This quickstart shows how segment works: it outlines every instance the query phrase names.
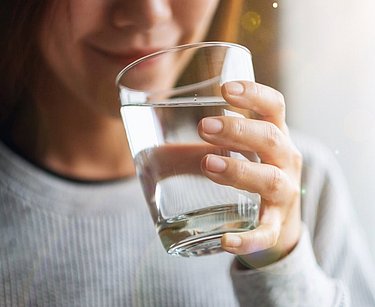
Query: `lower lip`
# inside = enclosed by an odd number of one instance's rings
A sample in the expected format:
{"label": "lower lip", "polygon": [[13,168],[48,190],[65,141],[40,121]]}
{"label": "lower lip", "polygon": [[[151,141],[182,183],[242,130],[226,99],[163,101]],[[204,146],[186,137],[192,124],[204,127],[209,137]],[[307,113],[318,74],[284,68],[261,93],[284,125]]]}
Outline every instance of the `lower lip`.
{"label": "lower lip", "polygon": [[[116,63],[116,65],[120,65],[121,67],[125,67],[130,64],[138,60],[143,57],[157,51],[155,51],[147,53],[142,53],[130,56],[124,56],[112,55],[102,51],[98,50],[95,50],[101,55],[108,59],[112,62]],[[157,61],[158,57],[154,57],[147,60],[148,61],[140,62],[137,66],[137,67],[142,68],[147,67],[151,65]]]}
{"label": "lower lip", "polygon": [[117,63],[118,63],[125,67],[126,66],[130,64],[143,57],[145,55],[141,55],[137,56],[128,57],[114,56],[109,56],[111,59]]}
{"label": "lower lip", "polygon": [[[134,62],[140,59],[145,56],[146,56],[146,54],[142,54],[144,55],[136,56],[129,58],[114,57],[114,60],[118,63],[119,63],[124,67],[125,67]],[[137,65],[137,68],[141,69],[142,68],[148,67],[154,64],[158,59],[158,57],[151,57],[144,61],[140,61]]]}

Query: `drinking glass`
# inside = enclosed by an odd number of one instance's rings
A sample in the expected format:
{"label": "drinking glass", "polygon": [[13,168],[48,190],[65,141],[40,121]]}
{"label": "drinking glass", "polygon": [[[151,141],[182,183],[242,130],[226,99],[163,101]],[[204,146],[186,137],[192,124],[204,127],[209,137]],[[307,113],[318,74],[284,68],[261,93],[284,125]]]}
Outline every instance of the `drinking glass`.
{"label": "drinking glass", "polygon": [[[246,159],[240,153],[231,151],[227,148],[212,145],[202,140],[198,134],[197,127],[202,118],[212,116],[228,116],[243,117],[248,115],[242,110],[235,109],[224,100],[221,93],[221,85],[229,81],[241,80],[254,81],[254,76],[250,51],[244,47],[236,44],[220,42],[204,42],[174,47],[148,55],[130,64],[121,71],[116,79],[121,103],[121,114],[138,176],[143,188],[144,195],[163,246],[169,254],[189,257],[222,252],[220,240],[225,232],[243,232],[257,227],[260,202],[259,194],[254,193],[215,183],[201,173],[201,162],[205,155],[213,154],[231,157],[238,159]],[[252,161],[258,161],[255,153]]]}

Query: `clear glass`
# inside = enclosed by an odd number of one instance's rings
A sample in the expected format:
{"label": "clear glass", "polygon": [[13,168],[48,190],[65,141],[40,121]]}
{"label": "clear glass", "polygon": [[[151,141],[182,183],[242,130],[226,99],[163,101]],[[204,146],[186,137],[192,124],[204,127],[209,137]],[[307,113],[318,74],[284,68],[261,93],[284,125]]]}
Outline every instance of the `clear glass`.
{"label": "clear glass", "polygon": [[[197,126],[202,118],[210,116],[245,116],[243,110],[238,110],[228,104],[221,95],[221,85],[227,81],[242,80],[254,81],[254,77],[251,55],[248,49],[236,44],[217,42],[210,42],[179,46],[143,57],[124,68],[117,77],[121,106],[121,114],[140,181],[154,222],[164,248],[169,254],[189,257],[222,252],[220,240],[224,232],[240,232],[255,228],[258,222],[260,195],[215,183],[202,174],[200,166],[204,155],[211,153],[245,159],[241,154],[209,144],[202,140],[197,132]],[[255,153],[252,161],[258,160]]]}

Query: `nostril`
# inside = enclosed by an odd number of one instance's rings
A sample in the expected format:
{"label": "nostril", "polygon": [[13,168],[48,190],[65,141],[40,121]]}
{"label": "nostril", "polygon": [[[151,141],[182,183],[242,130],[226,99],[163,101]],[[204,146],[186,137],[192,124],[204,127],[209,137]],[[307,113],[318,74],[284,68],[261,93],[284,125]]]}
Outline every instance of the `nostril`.
{"label": "nostril", "polygon": [[170,6],[169,1],[161,0],[135,0],[135,2],[130,5],[125,5],[125,3],[119,4],[114,6],[111,13],[111,17],[113,26],[119,28],[123,28],[130,25],[135,26],[142,28],[150,28],[162,23],[166,21],[172,17],[172,10]]}
{"label": "nostril", "polygon": [[131,20],[126,12],[126,10],[121,8],[116,8],[118,9],[114,9],[112,13],[112,24],[117,28],[123,28],[134,23]]}

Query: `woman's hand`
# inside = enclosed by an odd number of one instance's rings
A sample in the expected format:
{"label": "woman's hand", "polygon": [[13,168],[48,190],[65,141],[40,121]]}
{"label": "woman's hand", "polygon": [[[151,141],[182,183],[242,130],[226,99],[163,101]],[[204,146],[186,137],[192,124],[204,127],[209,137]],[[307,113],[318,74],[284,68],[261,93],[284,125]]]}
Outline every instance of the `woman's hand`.
{"label": "woman's hand", "polygon": [[223,96],[228,103],[235,107],[247,110],[257,114],[256,119],[241,118],[226,116],[204,118],[200,123],[198,128],[200,136],[209,143],[235,151],[249,157],[249,153],[256,152],[261,159],[261,163],[210,154],[205,157],[202,162],[202,170],[208,178],[218,183],[260,194],[262,198],[259,225],[256,229],[241,233],[227,233],[222,238],[222,248],[227,251],[239,255],[248,255],[244,258],[250,266],[263,266],[279,259],[290,252],[299,240],[301,226],[300,207],[300,181],[302,165],[302,156],[291,141],[285,119],[285,105],[283,96],[272,88],[252,82],[240,81],[223,84],[222,91]]}

